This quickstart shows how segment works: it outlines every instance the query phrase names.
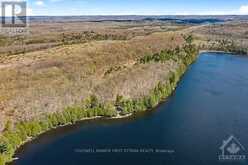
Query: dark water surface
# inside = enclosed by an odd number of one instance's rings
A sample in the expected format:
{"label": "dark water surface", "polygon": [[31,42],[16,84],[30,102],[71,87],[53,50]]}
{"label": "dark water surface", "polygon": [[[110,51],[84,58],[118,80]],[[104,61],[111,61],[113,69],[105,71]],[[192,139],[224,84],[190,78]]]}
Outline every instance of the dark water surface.
{"label": "dark water surface", "polygon": [[[190,67],[180,82],[176,91],[166,102],[161,104],[156,110],[137,115],[126,119],[85,121],[72,126],[57,129],[49,132],[21,148],[16,155],[20,159],[13,164],[18,165],[114,165],[130,165],[134,164],[151,165],[163,165],[167,164],[172,165],[187,165],[248,164],[247,162],[236,161],[234,162],[222,162],[217,159],[221,153],[220,148],[223,141],[227,139],[230,135],[234,135],[247,150],[246,156],[248,153],[248,58],[246,57],[212,53],[202,53],[197,62]],[[109,149],[104,151],[99,149]]]}

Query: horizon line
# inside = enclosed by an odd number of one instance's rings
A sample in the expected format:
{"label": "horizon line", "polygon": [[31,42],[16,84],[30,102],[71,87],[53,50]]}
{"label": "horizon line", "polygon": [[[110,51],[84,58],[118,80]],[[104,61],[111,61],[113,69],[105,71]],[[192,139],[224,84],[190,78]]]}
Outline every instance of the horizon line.
{"label": "horizon line", "polygon": [[[158,15],[152,15],[130,14],[123,14],[117,15],[119,14],[114,15],[108,14],[110,15],[106,14],[107,15],[103,14],[99,14],[97,15],[26,15],[26,17],[50,17],[48,16],[53,17],[61,17],[65,16],[63,17],[80,16],[78,17],[83,16],[248,16],[248,14],[218,14],[214,15],[210,14],[191,14],[187,15],[181,14],[174,14],[162,15],[164,14]],[[0,16],[0,17],[4,17],[2,16]]]}

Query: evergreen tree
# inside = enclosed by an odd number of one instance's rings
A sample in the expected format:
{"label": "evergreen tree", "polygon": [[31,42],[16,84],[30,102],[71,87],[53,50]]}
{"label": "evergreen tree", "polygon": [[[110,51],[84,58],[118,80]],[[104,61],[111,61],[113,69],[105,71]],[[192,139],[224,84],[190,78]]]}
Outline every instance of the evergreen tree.
{"label": "evergreen tree", "polygon": [[5,165],[6,162],[5,159],[4,155],[1,155],[0,153],[0,165]]}

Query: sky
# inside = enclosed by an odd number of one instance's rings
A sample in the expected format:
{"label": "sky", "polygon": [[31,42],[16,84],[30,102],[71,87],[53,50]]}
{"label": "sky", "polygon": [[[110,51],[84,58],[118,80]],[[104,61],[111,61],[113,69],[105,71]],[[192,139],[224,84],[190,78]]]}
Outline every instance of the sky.
{"label": "sky", "polygon": [[27,0],[28,6],[28,15],[51,15],[55,16],[70,15],[228,15],[226,14],[244,15],[248,14],[248,0]]}

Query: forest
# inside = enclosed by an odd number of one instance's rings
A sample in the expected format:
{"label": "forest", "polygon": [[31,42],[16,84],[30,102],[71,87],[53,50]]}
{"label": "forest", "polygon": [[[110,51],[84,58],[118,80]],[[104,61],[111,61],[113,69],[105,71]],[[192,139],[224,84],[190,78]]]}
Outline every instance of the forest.
{"label": "forest", "polygon": [[83,100],[81,104],[65,108],[62,112],[57,112],[46,116],[40,119],[34,119],[30,121],[24,121],[14,124],[9,121],[6,123],[4,131],[0,137],[0,165],[3,165],[7,162],[11,161],[14,154],[17,149],[23,144],[29,140],[36,137],[41,134],[47,131],[58,127],[76,123],[78,121],[85,119],[90,119],[96,117],[104,117],[108,118],[130,114],[136,113],[142,111],[148,110],[152,110],[156,106],[163,100],[170,96],[175,89],[180,78],[184,73],[189,65],[195,61],[198,55],[198,50],[197,46],[193,44],[193,38],[190,34],[189,36],[184,36],[185,44],[181,48],[179,47],[173,50],[163,50],[159,53],[156,53],[151,55],[147,55],[138,60],[137,59],[137,63],[149,63],[151,62],[162,63],[168,60],[173,60],[179,63],[179,67],[175,71],[170,73],[169,78],[166,83],[159,82],[155,88],[151,91],[149,95],[139,99],[127,99],[123,96],[118,95],[115,102],[109,102],[103,103],[99,101],[97,96],[93,95],[88,98]]}

